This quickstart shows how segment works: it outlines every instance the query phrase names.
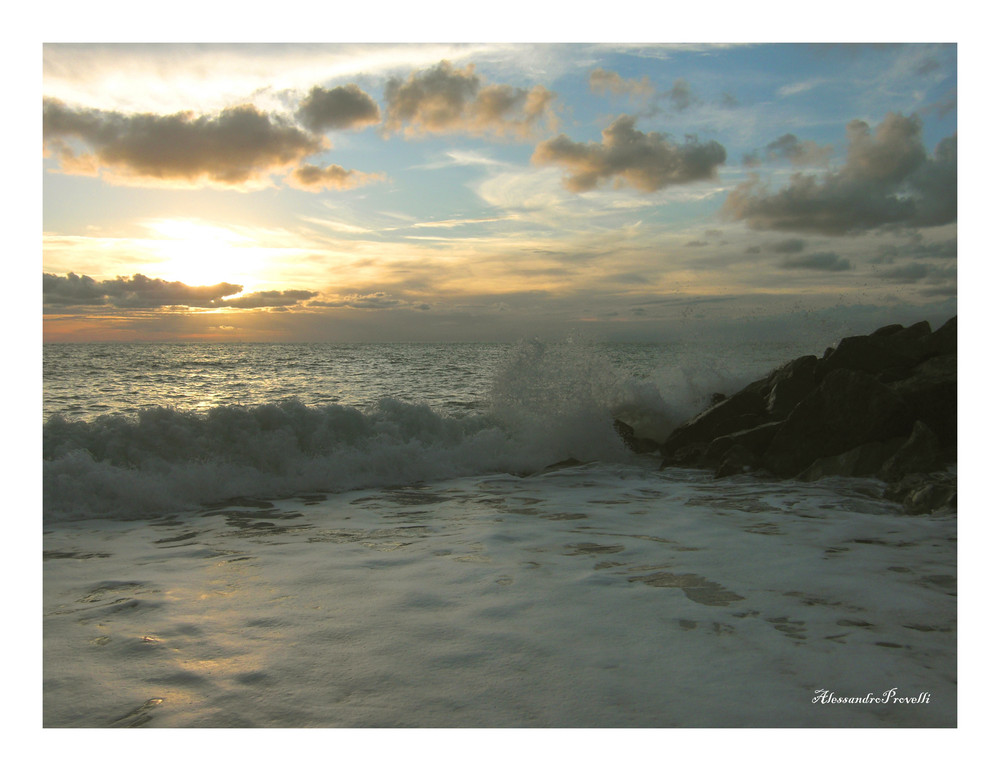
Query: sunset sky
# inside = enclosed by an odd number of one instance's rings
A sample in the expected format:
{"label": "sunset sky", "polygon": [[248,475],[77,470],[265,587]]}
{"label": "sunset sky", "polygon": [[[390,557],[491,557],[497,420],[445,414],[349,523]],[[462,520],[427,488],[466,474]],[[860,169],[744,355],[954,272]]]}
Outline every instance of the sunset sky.
{"label": "sunset sky", "polygon": [[638,341],[739,334],[782,337],[822,330],[863,332],[890,321],[944,320],[957,312],[957,53],[955,44],[838,45],[766,44],[55,44],[43,46],[43,292],[45,340],[214,340],[273,341],[514,340],[524,336],[582,333],[601,339]]}

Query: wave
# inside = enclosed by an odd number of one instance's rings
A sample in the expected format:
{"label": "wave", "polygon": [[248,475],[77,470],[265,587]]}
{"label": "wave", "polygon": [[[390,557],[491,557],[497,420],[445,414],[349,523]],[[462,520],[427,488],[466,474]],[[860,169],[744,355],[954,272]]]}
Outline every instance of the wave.
{"label": "wave", "polygon": [[489,473],[529,474],[571,456],[581,461],[624,461],[630,456],[614,428],[613,418],[621,418],[647,436],[663,436],[691,412],[686,396],[668,405],[652,380],[626,376],[590,346],[529,342],[515,348],[499,371],[483,411],[457,416],[443,414],[424,404],[386,397],[364,408],[341,405],[309,406],[294,398],[252,406],[220,406],[201,412],[162,407],[80,421],[53,415],[43,428],[43,507],[46,521],[92,517],[138,518],[178,511],[234,497],[277,497],[310,492],[327,492],[413,483]]}

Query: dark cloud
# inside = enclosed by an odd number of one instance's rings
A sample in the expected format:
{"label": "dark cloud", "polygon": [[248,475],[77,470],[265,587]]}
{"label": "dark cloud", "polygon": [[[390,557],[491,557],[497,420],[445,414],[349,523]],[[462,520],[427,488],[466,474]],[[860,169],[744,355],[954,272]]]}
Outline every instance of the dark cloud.
{"label": "dark cloud", "polygon": [[772,194],[756,177],[741,185],[728,196],[723,211],[731,218],[745,221],[751,228],[840,235],[865,231],[888,226],[933,226],[955,222],[957,215],[957,137],[940,141],[933,156],[928,156],[921,141],[921,124],[919,118],[890,113],[874,132],[862,121],[855,120],[847,125],[849,145],[846,163],[838,170],[821,176],[799,173],[794,175],[786,188]]}
{"label": "dark cloud", "polygon": [[772,159],[786,159],[797,165],[826,164],[833,152],[833,147],[829,145],[821,146],[810,140],[802,141],[792,134],[788,133],[767,145],[766,149],[768,157]]}
{"label": "dark cloud", "polygon": [[897,257],[943,259],[953,259],[957,257],[957,238],[945,239],[941,241],[932,241],[926,242],[919,237],[907,243],[886,245],[880,248],[876,263],[893,263]]}
{"label": "dark cloud", "polygon": [[373,98],[354,84],[340,86],[327,90],[316,85],[302,101],[296,114],[301,123],[313,132],[320,133],[332,129],[350,129],[359,128],[379,122],[381,118],[379,109]]}
{"label": "dark cloud", "polygon": [[920,290],[920,294],[929,297],[957,297],[957,286],[953,284],[945,284],[939,286],[927,287]]}
{"label": "dark cloud", "polygon": [[888,269],[879,270],[878,275],[881,278],[902,283],[913,283],[928,277],[932,272],[928,265],[921,263],[909,263],[909,264]]}
{"label": "dark cloud", "polygon": [[463,132],[478,135],[490,133],[526,137],[544,125],[550,127],[555,126],[555,116],[551,106],[555,95],[540,85],[531,89],[517,88],[507,85],[484,84],[476,73],[472,64],[459,71],[446,60],[427,70],[412,73],[407,80],[391,77],[385,88],[386,114],[385,128],[387,132],[402,131],[411,136],[433,133]]}
{"label": "dark cloud", "polygon": [[786,258],[779,266],[784,269],[796,270],[800,269],[830,272],[837,272],[851,270],[852,266],[848,260],[831,252],[824,252]]}
{"label": "dark cloud", "polygon": [[650,278],[642,274],[634,272],[627,272],[614,274],[607,276],[607,280],[616,283],[635,285],[644,285],[653,283]]}
{"label": "dark cloud", "polygon": [[[48,98],[43,100],[43,140],[48,151],[59,156],[63,171],[96,174],[105,168],[126,177],[165,182],[201,183],[205,181],[234,187],[256,180],[322,150],[326,144],[322,139],[248,105],[228,108],[213,117],[184,112],[171,115],[135,114],[69,107],[59,100]],[[78,155],[70,144],[74,140],[87,146],[92,153]]]}
{"label": "dark cloud", "polygon": [[331,189],[346,190],[384,179],[384,175],[377,173],[366,173],[345,169],[339,165],[333,164],[323,167],[310,164],[305,164],[291,172],[288,178],[289,183],[295,187],[306,190],[315,190]]}
{"label": "dark cloud", "polygon": [[181,282],[169,282],[136,274],[130,278],[120,276],[113,280],[96,281],[88,276],[70,273],[65,276],[43,273],[43,304],[48,305],[109,305],[120,308],[151,308],[181,305],[192,307],[214,307],[225,297],[239,293],[243,289],[240,285],[225,283],[208,286],[189,286]]}
{"label": "dark cloud", "polygon": [[785,239],[785,240],[773,243],[769,246],[771,251],[777,253],[797,253],[801,252],[805,249],[806,243],[804,240],[795,238]]}
{"label": "dark cloud", "polygon": [[671,89],[667,94],[673,108],[679,112],[684,110],[698,102],[693,93],[688,83],[682,78],[678,78]]}
{"label": "dark cloud", "polygon": [[70,273],[65,276],[45,273],[43,277],[43,304],[47,306],[111,306],[117,308],[147,309],[174,306],[183,306],[197,308],[256,308],[289,306],[314,297],[318,293],[304,290],[260,291],[237,297],[232,297],[242,291],[242,286],[225,282],[209,286],[190,286],[181,282],[170,282],[137,274],[131,277],[119,277],[109,280],[97,281],[88,276]]}
{"label": "dark cloud", "polygon": [[583,192],[594,189],[603,181],[614,178],[643,192],[653,192],[668,186],[687,183],[714,177],[716,170],[726,159],[726,150],[716,141],[701,143],[691,136],[682,144],[673,143],[666,135],[655,132],[647,134],[635,129],[635,118],[623,114],[603,131],[601,143],[576,143],[563,134],[538,144],[532,157],[533,163],[563,165],[569,173],[563,183],[572,192]]}
{"label": "dark cloud", "polygon": [[394,308],[401,306],[403,302],[394,298],[384,292],[374,292],[367,294],[350,295],[334,301],[313,301],[307,304],[311,307],[346,308],[369,310],[376,310]]}
{"label": "dark cloud", "polygon": [[294,305],[317,296],[317,292],[305,290],[266,290],[251,293],[234,298],[219,301],[216,305],[220,307],[226,307],[246,309],[255,308],[282,308]]}

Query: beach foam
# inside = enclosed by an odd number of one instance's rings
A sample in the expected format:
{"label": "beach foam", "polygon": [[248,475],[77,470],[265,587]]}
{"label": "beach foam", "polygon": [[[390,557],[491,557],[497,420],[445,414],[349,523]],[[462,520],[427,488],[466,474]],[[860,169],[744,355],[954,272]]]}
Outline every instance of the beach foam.
{"label": "beach foam", "polygon": [[[715,481],[698,472],[596,462],[536,476],[480,475],[433,484],[294,497],[277,502],[246,498],[154,522],[84,521],[62,524],[45,535],[45,724],[71,726],[941,726],[955,723],[955,517],[907,517],[857,481],[833,480],[807,485],[739,477]],[[813,703],[817,689],[852,698],[893,689],[904,698],[929,692],[930,703]]]}

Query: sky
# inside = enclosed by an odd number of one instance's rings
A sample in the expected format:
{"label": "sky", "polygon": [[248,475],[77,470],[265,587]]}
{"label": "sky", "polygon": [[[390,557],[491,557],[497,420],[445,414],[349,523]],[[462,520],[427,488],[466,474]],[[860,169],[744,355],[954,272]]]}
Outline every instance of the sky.
{"label": "sky", "polygon": [[514,340],[526,337],[582,335],[597,339],[651,341],[802,337],[865,333],[887,323],[942,322],[957,312],[957,56],[955,42],[872,44],[649,43],[141,44],[47,43],[42,46],[43,340],[419,341]]}

